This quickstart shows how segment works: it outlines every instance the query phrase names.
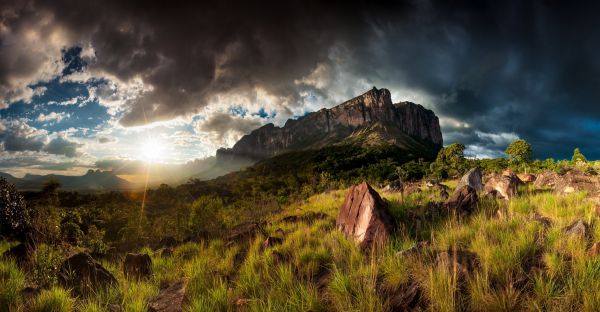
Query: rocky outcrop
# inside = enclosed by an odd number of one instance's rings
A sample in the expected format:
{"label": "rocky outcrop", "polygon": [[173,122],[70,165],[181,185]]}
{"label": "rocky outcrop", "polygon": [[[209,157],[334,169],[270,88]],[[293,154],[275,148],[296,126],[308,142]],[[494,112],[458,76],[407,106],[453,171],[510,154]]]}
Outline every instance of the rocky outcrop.
{"label": "rocky outcrop", "polygon": [[434,156],[441,147],[443,142],[438,118],[432,111],[411,102],[392,103],[390,92],[386,89],[374,89],[330,109],[323,109],[306,115],[297,119],[289,119],[283,127],[277,127],[272,124],[268,124],[251,132],[243,137],[230,149],[219,149],[216,156],[220,160],[226,160],[244,157],[257,160],[267,158],[290,151],[319,148],[328,145],[344,141],[355,134],[363,134],[361,130],[369,129],[382,133],[386,142],[408,148],[429,149]]}
{"label": "rocky outcrop", "polygon": [[71,289],[76,295],[84,295],[96,292],[111,285],[116,285],[117,281],[113,275],[89,255],[85,253],[79,253],[72,256],[63,262],[58,272],[58,280],[61,286]]}
{"label": "rocky outcrop", "polygon": [[387,240],[394,227],[394,222],[393,217],[388,209],[388,205],[370,185],[364,182],[362,184],[351,187],[347,195],[336,220],[336,227],[343,232],[346,236],[350,237],[363,248],[370,248]]}

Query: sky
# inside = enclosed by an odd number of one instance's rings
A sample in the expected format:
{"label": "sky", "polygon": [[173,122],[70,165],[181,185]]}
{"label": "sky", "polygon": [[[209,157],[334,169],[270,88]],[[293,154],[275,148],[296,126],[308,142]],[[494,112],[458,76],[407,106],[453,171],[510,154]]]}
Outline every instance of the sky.
{"label": "sky", "polygon": [[535,158],[569,158],[576,146],[590,159],[600,159],[600,66],[599,5],[551,1],[407,1],[385,2],[259,1],[170,2],[132,1],[18,1],[0,2],[0,170],[19,176],[29,173],[81,174],[90,169],[119,170],[124,174],[136,174],[146,161],[190,170],[200,159],[214,155],[217,148],[232,146],[241,136],[266,123],[283,125],[285,121],[325,107],[331,107],[375,87],[390,89],[393,102],[412,101],[433,110],[439,116],[445,144],[465,143],[467,156],[500,157],[510,141],[521,138],[532,143]]}

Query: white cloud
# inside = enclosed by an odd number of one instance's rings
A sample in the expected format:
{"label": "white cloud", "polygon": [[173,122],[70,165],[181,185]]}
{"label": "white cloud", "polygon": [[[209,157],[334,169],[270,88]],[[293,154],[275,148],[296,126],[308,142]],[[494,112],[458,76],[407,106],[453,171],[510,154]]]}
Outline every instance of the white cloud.
{"label": "white cloud", "polygon": [[53,122],[53,121],[57,123],[61,122],[62,120],[70,117],[70,114],[63,112],[58,113],[54,112],[52,112],[48,114],[47,115],[42,113],[36,118],[37,121],[42,122]]}

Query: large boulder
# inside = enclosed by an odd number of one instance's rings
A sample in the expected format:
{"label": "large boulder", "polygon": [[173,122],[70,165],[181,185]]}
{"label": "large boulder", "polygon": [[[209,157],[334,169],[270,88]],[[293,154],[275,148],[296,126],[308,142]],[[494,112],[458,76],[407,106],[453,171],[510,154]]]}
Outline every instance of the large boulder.
{"label": "large boulder", "polygon": [[600,179],[596,176],[590,175],[585,173],[578,170],[573,169],[568,171],[557,180],[554,186],[554,191],[559,194],[566,194],[576,192],[585,192],[592,197],[600,195]]}
{"label": "large boulder", "polygon": [[125,258],[123,265],[123,271],[124,275],[128,278],[137,279],[149,278],[152,274],[152,260],[148,254],[138,254],[128,253]]}
{"label": "large boulder", "polygon": [[85,253],[78,253],[65,260],[60,267],[58,273],[58,280],[61,285],[66,288],[70,288],[76,295],[84,295],[94,293],[102,289],[112,285],[116,285],[117,281],[113,275],[89,255]]}
{"label": "large boulder", "polygon": [[472,187],[468,185],[463,185],[462,187],[458,188],[448,200],[443,204],[448,210],[460,215],[465,215],[470,214],[477,208],[478,204],[478,196],[476,190]]}
{"label": "large boulder", "polygon": [[185,298],[186,284],[184,281],[179,281],[168,287],[160,291],[157,297],[150,301],[148,305],[148,310],[151,312],[179,312],[183,311],[183,307]]}
{"label": "large boulder", "polygon": [[375,247],[375,245],[387,240],[394,227],[394,219],[388,209],[388,205],[368,183],[364,182],[362,184],[356,185],[351,187],[340,210],[336,220],[336,227],[350,237],[363,248],[368,248]]}
{"label": "large boulder", "polygon": [[468,171],[459,181],[456,188],[457,191],[463,187],[463,186],[467,185],[474,189],[478,192],[482,190],[483,190],[482,174],[480,168],[476,167]]}
{"label": "large boulder", "polygon": [[515,174],[511,172],[506,172],[500,175],[495,175],[488,179],[484,187],[484,195],[492,195],[500,197],[504,199],[509,200],[513,198],[517,195],[517,187],[521,182]]}

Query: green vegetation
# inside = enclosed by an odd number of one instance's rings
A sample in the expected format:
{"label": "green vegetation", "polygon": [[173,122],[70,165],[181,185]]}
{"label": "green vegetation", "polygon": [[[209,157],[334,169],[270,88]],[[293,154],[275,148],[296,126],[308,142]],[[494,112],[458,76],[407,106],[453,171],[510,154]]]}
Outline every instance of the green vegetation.
{"label": "green vegetation", "polygon": [[[591,233],[594,241],[600,239],[600,232],[594,225],[594,205],[583,192],[560,196],[525,187],[522,196],[509,202],[486,199],[482,201],[477,213],[465,219],[443,217],[427,220],[417,229],[411,212],[426,204],[430,197],[428,193],[409,195],[402,204],[399,194],[384,194],[399,223],[399,231],[385,247],[371,252],[364,252],[334,228],[333,221],[345,195],[345,190],[326,192],[292,204],[267,218],[266,234],[276,236],[279,231],[286,233],[282,244],[264,248],[260,246],[266,237],[261,234],[249,242],[227,246],[220,238],[198,243],[188,243],[178,247],[172,257],[164,258],[157,252],[146,248],[139,251],[151,254],[154,274],[149,280],[127,281],[122,274],[119,262],[102,261],[119,281],[119,286],[87,298],[74,298],[64,289],[53,285],[29,302],[23,301],[19,292],[25,285],[35,283],[11,261],[0,262],[3,304],[30,311],[104,311],[109,304],[121,305],[125,311],[145,311],[149,300],[158,294],[160,288],[183,278],[189,280],[186,292],[189,300],[186,311],[227,311],[236,307],[251,311],[389,311],[406,290],[416,286],[420,291],[424,308],[437,311],[520,310],[594,310],[598,308],[597,293],[600,260],[586,254],[588,243],[585,237],[569,236],[562,230],[574,220],[581,219],[592,224]],[[465,250],[475,255],[477,264],[467,277],[448,268],[447,260],[436,261],[436,252],[454,249]],[[420,254],[397,255],[398,252],[425,238],[432,241]],[[325,219],[290,222],[283,219],[287,216],[308,215],[314,212],[326,213]],[[533,211],[547,217],[553,222],[548,228],[530,218]],[[501,217],[496,217],[496,210],[504,211]]]}
{"label": "green vegetation", "polygon": [[575,148],[573,153],[572,160],[573,163],[585,163],[587,162],[587,158],[583,155],[579,149],[580,148]]}
{"label": "green vegetation", "polygon": [[525,140],[520,139],[516,140],[509,145],[506,150],[506,154],[508,155],[510,161],[521,164],[522,163],[527,163],[531,161],[532,157],[532,146]]}
{"label": "green vegetation", "polygon": [[[600,309],[600,258],[587,253],[593,243],[600,241],[595,202],[582,192],[559,195],[529,185],[520,187],[520,196],[509,201],[482,197],[475,213],[466,217],[450,216],[438,203],[443,200],[438,191],[427,189],[405,196],[399,193],[381,194],[389,203],[398,228],[386,246],[365,252],[335,228],[335,219],[350,184],[366,180],[377,188],[400,177],[405,182],[427,178],[437,178],[452,189],[456,186],[456,178],[472,167],[479,166],[487,173],[512,169],[518,172],[562,171],[573,166],[595,175],[597,162],[541,160],[520,163],[526,156],[485,160],[464,158],[464,145],[456,144],[442,149],[435,160],[407,154],[392,146],[336,146],[275,157],[242,171],[209,181],[193,181],[177,187],[163,185],[144,194],[119,192],[84,194],[60,191],[60,185],[49,182],[42,192],[24,194],[26,201],[7,183],[2,184],[10,200],[29,213],[15,218],[35,244],[27,264],[18,264],[17,259],[0,259],[0,311],[106,311],[118,306],[124,311],[147,311],[149,302],[164,288],[182,280],[187,281],[185,311],[386,311],[410,307],[434,311],[595,311]],[[58,283],[57,270],[66,257],[80,251],[92,253],[117,278],[117,285],[85,296],[76,296]],[[108,256],[132,251],[150,254],[153,275],[147,279],[127,280],[123,274],[122,259]],[[247,221],[259,221],[264,226],[250,240],[230,242],[226,238],[232,227]],[[563,229],[577,220],[583,220],[589,227],[587,236],[568,235]],[[180,242],[169,257],[156,244],[169,235]],[[7,240],[0,241],[0,253],[16,245],[18,237],[5,236]],[[3,224],[13,224],[11,210],[16,205],[3,205]],[[281,238],[281,242],[263,245],[267,237]],[[548,217],[549,225],[534,219],[535,214]],[[39,293],[22,292],[25,287],[40,289]],[[418,252],[403,252],[413,246],[421,246]],[[470,260],[464,264],[459,256]],[[531,147],[523,149],[531,154]]]}

